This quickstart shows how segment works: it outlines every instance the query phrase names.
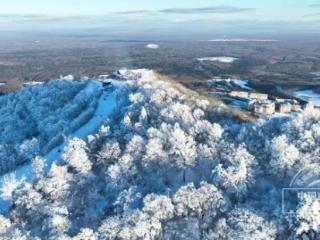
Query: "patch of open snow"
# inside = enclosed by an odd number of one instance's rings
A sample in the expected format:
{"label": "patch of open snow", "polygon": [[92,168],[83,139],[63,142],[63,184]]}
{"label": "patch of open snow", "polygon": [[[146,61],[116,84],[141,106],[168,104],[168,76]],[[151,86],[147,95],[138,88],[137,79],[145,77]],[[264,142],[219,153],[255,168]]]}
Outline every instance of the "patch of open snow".
{"label": "patch of open snow", "polygon": [[238,38],[240,39],[215,39],[207,40],[210,42],[277,42],[280,40],[266,39],[242,39]]}
{"label": "patch of open snow", "polygon": [[308,100],[306,101],[310,101],[316,106],[320,106],[320,94],[314,91],[315,90],[300,90],[293,92],[294,95],[303,99]]}
{"label": "patch of open snow", "polygon": [[74,80],[74,76],[72,75],[69,75],[65,76],[61,76],[60,78],[61,80],[72,81]]}
{"label": "patch of open snow", "polygon": [[141,75],[142,78],[142,75],[146,75],[147,74],[148,76],[148,73],[152,73],[152,71],[147,69],[143,69],[145,68],[141,69],[134,69],[129,71],[134,74]]}
{"label": "patch of open snow", "polygon": [[146,47],[147,48],[154,49],[158,49],[159,47],[159,45],[157,44],[149,43],[151,44],[147,44]]}
{"label": "patch of open snow", "polygon": [[202,62],[203,61],[212,61],[224,63],[231,63],[235,61],[236,60],[238,60],[238,58],[223,56],[219,56],[221,57],[210,57],[198,58],[197,60]]}
{"label": "patch of open snow", "polygon": [[233,79],[229,78],[228,79],[214,78],[216,79],[209,80],[209,84],[219,83],[224,82],[228,84],[230,86],[231,86],[230,83],[232,82],[238,86],[243,89],[250,90],[254,90],[246,85],[248,85],[248,80]]}
{"label": "patch of open snow", "polygon": [[31,82],[27,82],[23,83],[23,86],[27,87],[32,86],[40,85],[44,84],[44,82],[32,81]]}
{"label": "patch of open snow", "polygon": [[247,86],[248,84],[248,80],[239,80],[237,79],[232,81],[241,88],[244,89],[251,90],[253,89]]}
{"label": "patch of open snow", "polygon": [[[45,172],[49,171],[50,168],[53,162],[58,162],[62,161],[61,158],[62,151],[66,146],[68,141],[66,140],[76,137],[85,140],[88,135],[93,134],[98,131],[99,128],[102,124],[105,118],[111,115],[113,111],[117,106],[118,96],[116,96],[117,92],[116,89],[124,86],[125,82],[121,81],[117,81],[113,81],[114,90],[110,91],[103,92],[99,100],[97,108],[95,113],[91,120],[89,121],[80,128],[66,137],[65,141],[59,146],[51,150],[47,155],[43,157],[45,161],[46,165]],[[24,178],[27,183],[33,180],[34,176],[32,165],[32,163],[29,163],[15,170],[14,173],[16,179],[20,179]],[[89,94],[96,90],[103,91],[102,83],[99,81],[91,81],[84,90]],[[10,202],[0,197],[0,213],[4,213],[8,210],[10,206]],[[10,176],[13,173],[8,173],[0,177],[0,188],[2,188],[5,178]]]}
{"label": "patch of open snow", "polygon": [[313,80],[318,80],[316,81],[320,80],[320,73],[318,72],[312,74],[315,76],[313,78]]}

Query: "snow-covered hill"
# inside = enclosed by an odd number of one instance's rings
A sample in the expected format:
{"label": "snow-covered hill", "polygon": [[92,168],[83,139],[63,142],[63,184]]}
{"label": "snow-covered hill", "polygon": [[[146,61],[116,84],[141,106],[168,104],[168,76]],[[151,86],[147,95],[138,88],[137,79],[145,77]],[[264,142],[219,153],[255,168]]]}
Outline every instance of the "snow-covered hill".
{"label": "snow-covered hill", "polygon": [[[320,135],[320,113],[316,111],[300,113],[296,116],[274,117],[249,123],[236,122],[223,108],[211,105],[205,98],[180,92],[168,82],[159,80],[152,71],[136,71],[136,77],[99,98],[95,113],[89,122],[69,135],[70,139],[60,145],[61,153],[56,150],[34,160],[32,177],[23,182],[16,178],[7,178],[2,195],[10,204],[8,212],[0,218],[0,237],[7,239],[155,239],[290,239],[319,239],[319,203],[317,199],[303,198],[295,205],[292,201],[292,214],[282,213],[282,189],[289,187],[291,181],[301,169],[319,163]],[[116,104],[117,96],[121,96],[121,104]],[[308,171],[308,179],[314,179]]]}
{"label": "snow-covered hill", "polygon": [[77,129],[92,117],[95,111],[101,92],[96,84],[85,82],[52,81],[46,84],[38,86],[24,88],[17,92],[0,97],[0,175],[13,170],[19,165],[30,162],[33,157],[39,154],[43,155],[47,153],[53,148],[61,144],[63,140],[63,135],[67,135]]}
{"label": "snow-covered hill", "polygon": [[[112,89],[105,89],[100,81],[92,80],[85,83],[81,83],[86,85],[77,96],[82,95],[86,97],[85,101],[94,101],[90,103],[96,107],[88,110],[81,109],[83,112],[78,115],[75,119],[70,119],[70,121],[63,129],[68,129],[65,131],[57,133],[64,135],[61,141],[57,142],[56,146],[47,153],[44,151],[39,151],[39,153],[44,152],[43,158],[47,170],[49,169],[54,161],[61,162],[61,155],[69,139],[76,138],[85,140],[89,135],[97,132],[104,120],[114,112],[117,106],[120,106],[122,100],[119,94],[125,83],[114,80]],[[9,173],[5,174],[0,177],[0,188],[13,177],[20,180],[22,179],[27,182],[33,181],[34,177],[33,166],[31,162],[25,164]],[[10,205],[10,203],[4,199],[0,197],[0,213],[6,211]],[[83,100],[74,100],[75,104],[79,104],[79,107],[83,107]],[[47,88],[51,88],[50,83],[43,88],[36,90],[41,91],[47,91]],[[56,84],[60,85],[60,84],[64,85],[66,83],[62,81],[57,81]],[[74,84],[78,86],[79,82],[73,82],[71,86]],[[22,91],[31,90],[33,89],[25,89]],[[70,125],[77,126],[70,128]],[[67,108],[71,105],[68,104],[66,108]],[[86,113],[90,111],[90,115]],[[97,95],[99,98],[95,99]],[[37,162],[33,163],[37,165]]]}

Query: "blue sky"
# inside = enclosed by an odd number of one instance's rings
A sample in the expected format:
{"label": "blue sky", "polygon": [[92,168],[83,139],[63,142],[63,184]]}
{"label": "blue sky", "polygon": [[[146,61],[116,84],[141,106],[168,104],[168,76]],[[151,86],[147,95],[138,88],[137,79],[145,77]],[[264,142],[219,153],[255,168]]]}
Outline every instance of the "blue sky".
{"label": "blue sky", "polygon": [[169,26],[185,23],[204,25],[208,26],[211,24],[221,25],[240,22],[254,24],[272,24],[279,23],[311,28],[312,22],[316,28],[320,21],[320,0],[158,0],[156,1],[146,0],[48,0],[0,0],[0,30],[21,29],[89,28],[117,26],[130,26],[134,24],[142,27],[149,24],[159,27]]}

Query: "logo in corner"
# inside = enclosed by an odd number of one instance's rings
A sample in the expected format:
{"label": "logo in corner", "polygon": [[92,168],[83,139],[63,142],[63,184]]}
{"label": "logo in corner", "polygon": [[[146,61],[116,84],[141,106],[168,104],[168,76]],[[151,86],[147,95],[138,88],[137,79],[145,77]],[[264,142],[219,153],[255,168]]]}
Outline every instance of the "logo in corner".
{"label": "logo in corner", "polygon": [[311,164],[311,165],[301,170],[295,175],[290,184],[289,187],[282,189],[282,214],[294,213],[298,206],[303,200],[307,198],[316,199],[320,200],[320,165],[315,164]]}

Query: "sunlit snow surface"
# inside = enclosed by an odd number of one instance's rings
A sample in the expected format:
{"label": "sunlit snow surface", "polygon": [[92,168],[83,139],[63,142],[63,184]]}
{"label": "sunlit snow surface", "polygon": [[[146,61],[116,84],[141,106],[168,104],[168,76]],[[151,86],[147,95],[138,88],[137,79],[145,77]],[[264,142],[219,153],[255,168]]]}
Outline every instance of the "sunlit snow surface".
{"label": "sunlit snow surface", "polygon": [[224,63],[231,63],[235,61],[236,60],[238,60],[238,58],[223,56],[219,56],[221,57],[210,57],[198,58],[198,61],[202,62],[203,61],[210,61]]}
{"label": "sunlit snow surface", "polygon": [[151,44],[147,44],[146,47],[146,48],[153,49],[158,49],[159,47],[159,45],[158,44],[154,44],[150,43]]}
{"label": "sunlit snow surface", "polygon": [[253,89],[247,86],[248,84],[248,80],[240,80],[236,79],[234,80],[233,80],[235,84],[242,88],[243,89],[251,90]]}
{"label": "sunlit snow surface", "polygon": [[252,88],[248,87],[249,80],[248,82],[248,80],[234,79],[225,79],[218,78],[210,80],[209,79],[209,84],[212,84],[224,82],[228,84],[233,83],[239,87],[243,89],[250,90],[252,90]]}
{"label": "sunlit snow surface", "polygon": [[319,81],[320,79],[320,74],[318,71],[317,73],[313,73],[314,77],[313,76],[313,80]]}
{"label": "sunlit snow surface", "polygon": [[[67,144],[67,140],[76,137],[85,140],[88,135],[93,134],[97,131],[106,117],[110,116],[115,109],[117,105],[117,101],[116,90],[124,86],[125,82],[121,81],[113,81],[113,88],[108,90],[104,90],[100,81],[92,80],[87,86],[84,90],[89,93],[95,91],[104,91],[100,98],[96,111],[93,117],[87,123],[77,130],[68,136],[66,136],[66,140],[59,146],[53,149],[44,157],[46,164],[46,171],[49,170],[53,162],[57,161],[61,161],[61,157],[62,151]],[[10,174],[14,174],[18,180],[19,179],[23,178],[27,181],[31,181],[34,177],[34,175],[32,167],[32,163],[22,166],[14,171],[14,172],[3,175],[0,179],[0,187],[1,189],[5,178],[10,176]],[[2,198],[0,198],[0,213],[6,212],[10,206],[10,203]]]}
{"label": "sunlit snow surface", "polygon": [[207,41],[211,42],[276,42],[279,40],[267,39],[212,39]]}
{"label": "sunlit snow surface", "polygon": [[299,90],[292,93],[295,95],[303,99],[310,101],[316,106],[320,106],[320,94],[316,92],[315,91],[310,89],[311,90]]}

